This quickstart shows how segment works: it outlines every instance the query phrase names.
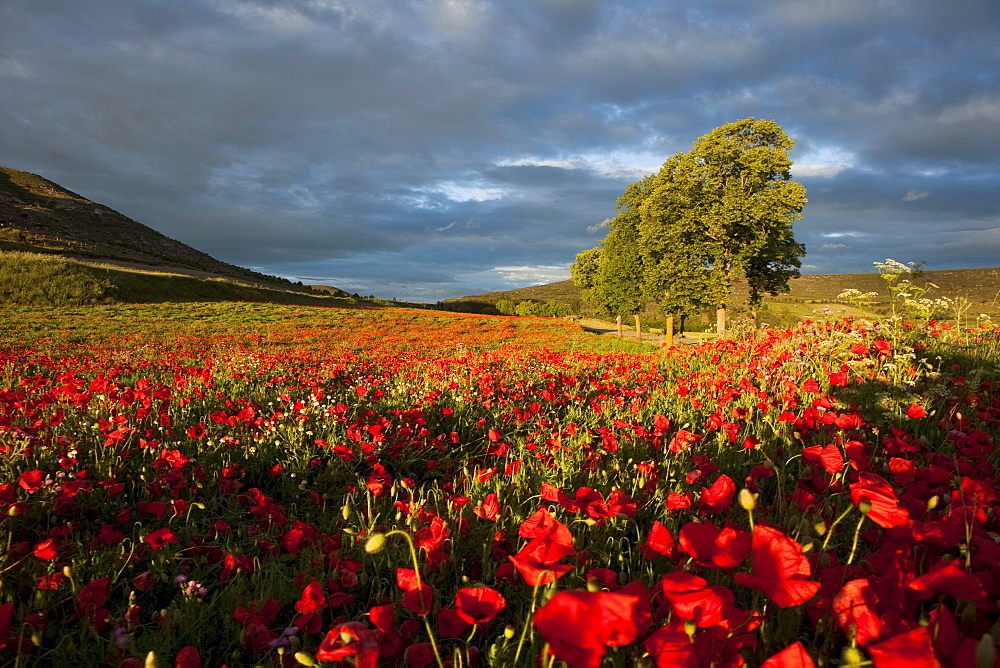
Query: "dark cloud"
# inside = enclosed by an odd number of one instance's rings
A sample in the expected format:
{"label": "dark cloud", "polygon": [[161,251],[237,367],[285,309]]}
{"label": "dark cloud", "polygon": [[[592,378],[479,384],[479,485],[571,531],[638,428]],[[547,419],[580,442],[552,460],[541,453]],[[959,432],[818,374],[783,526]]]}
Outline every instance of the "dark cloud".
{"label": "dark cloud", "polygon": [[431,300],[555,279],[579,251],[596,244],[617,197],[629,185],[718,125],[749,116],[776,119],[797,142],[793,172],[808,187],[810,201],[795,233],[810,249],[805,261],[814,272],[866,271],[876,259],[928,260],[931,268],[996,265],[999,252],[1000,51],[995,38],[1000,22],[994,0],[948,3],[877,0],[734,2],[725,1],[484,0],[191,0],[184,2],[88,0],[5,0],[0,15],[0,164],[33,171],[229,262],[362,293]]}

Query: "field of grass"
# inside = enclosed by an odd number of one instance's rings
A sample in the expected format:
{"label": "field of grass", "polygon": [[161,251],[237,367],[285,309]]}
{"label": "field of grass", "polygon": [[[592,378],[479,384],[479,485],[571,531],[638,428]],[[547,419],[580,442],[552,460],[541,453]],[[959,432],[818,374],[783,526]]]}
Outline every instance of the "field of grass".
{"label": "field of grass", "polygon": [[0,664],[19,666],[503,666],[983,666],[995,663],[1000,591],[1000,453],[1000,330],[924,322],[843,320],[661,350],[583,333],[569,321],[478,316],[405,309],[359,310],[245,303],[165,303],[5,309],[0,325]]}

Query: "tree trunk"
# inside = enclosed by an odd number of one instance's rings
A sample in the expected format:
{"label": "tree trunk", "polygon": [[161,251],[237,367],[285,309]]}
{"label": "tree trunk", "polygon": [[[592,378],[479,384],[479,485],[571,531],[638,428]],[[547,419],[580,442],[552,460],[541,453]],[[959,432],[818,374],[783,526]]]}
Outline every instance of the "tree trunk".
{"label": "tree trunk", "polygon": [[616,318],[617,332],[619,338],[622,338],[623,336],[622,315],[618,315]]}
{"label": "tree trunk", "polygon": [[641,317],[638,313],[634,315],[635,321],[636,339],[641,340],[642,339],[641,324]]}
{"label": "tree trunk", "polygon": [[674,330],[674,315],[666,315],[665,319],[664,340],[664,346],[670,346],[673,344]]}
{"label": "tree trunk", "polygon": [[726,332],[727,316],[727,312],[726,307],[722,307],[717,309],[717,325],[716,329],[718,334],[722,334]]}

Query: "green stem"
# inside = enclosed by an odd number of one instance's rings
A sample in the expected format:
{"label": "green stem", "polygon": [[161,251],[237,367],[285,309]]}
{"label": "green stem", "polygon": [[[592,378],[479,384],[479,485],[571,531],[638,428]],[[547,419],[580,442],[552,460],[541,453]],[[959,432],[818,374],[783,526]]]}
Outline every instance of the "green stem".
{"label": "green stem", "polygon": [[848,560],[847,565],[851,564],[853,560],[857,546],[861,527],[865,519],[865,515],[862,515],[861,519],[858,524],[855,532],[851,552]]}
{"label": "green stem", "polygon": [[849,513],[850,513],[854,506],[850,506],[835,520],[827,530],[827,535],[822,546],[822,550],[825,551],[829,542],[829,541],[833,534],[833,530],[840,521]]}
{"label": "green stem", "polygon": [[[539,576],[533,589],[532,597],[529,615],[529,619],[524,626],[515,655],[514,662],[516,664],[522,649],[528,630],[531,625],[531,617],[535,610],[538,589],[543,576]],[[544,571],[543,574],[548,573],[548,571]]]}
{"label": "green stem", "polygon": [[[399,529],[385,533],[386,538],[395,534],[402,535],[406,540],[414,567],[416,581],[418,592],[422,587],[422,580],[420,574],[420,567],[415,546],[409,534]],[[443,668],[444,664],[432,631],[427,614],[420,614],[423,618],[433,652],[439,668]]]}

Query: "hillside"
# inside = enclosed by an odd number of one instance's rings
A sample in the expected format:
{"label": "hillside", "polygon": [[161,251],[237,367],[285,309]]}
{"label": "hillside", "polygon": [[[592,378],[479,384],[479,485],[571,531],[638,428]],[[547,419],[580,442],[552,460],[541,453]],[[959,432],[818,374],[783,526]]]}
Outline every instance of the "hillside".
{"label": "hillside", "polygon": [[223,262],[158,232],[107,207],[85,198],[37,175],[0,166],[0,249],[64,255],[87,261],[98,261],[135,269],[160,269],[204,278],[208,275],[232,278],[244,282],[287,289],[292,284],[287,280],[265,275]]}

